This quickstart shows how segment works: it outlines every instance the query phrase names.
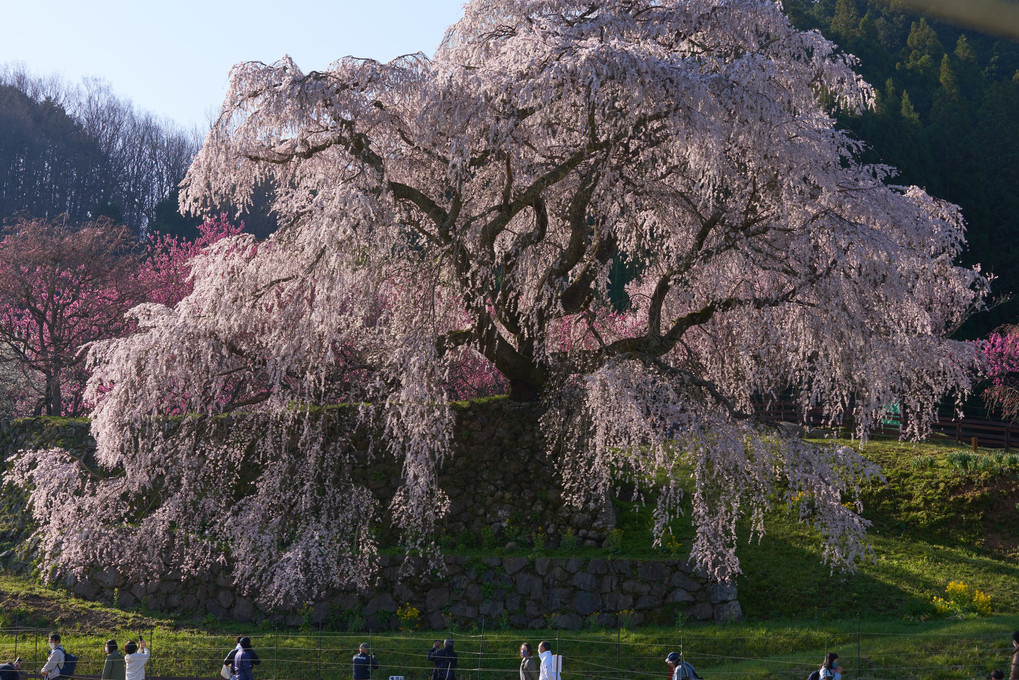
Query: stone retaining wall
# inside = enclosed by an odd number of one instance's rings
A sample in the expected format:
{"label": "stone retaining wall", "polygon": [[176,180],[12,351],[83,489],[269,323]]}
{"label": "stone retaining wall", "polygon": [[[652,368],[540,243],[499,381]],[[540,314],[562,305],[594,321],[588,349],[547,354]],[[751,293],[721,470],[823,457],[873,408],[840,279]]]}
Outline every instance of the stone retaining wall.
{"label": "stone retaining wall", "polygon": [[[449,547],[486,548],[501,547],[511,540],[522,546],[533,544],[536,533],[545,546],[555,546],[567,532],[586,546],[600,544],[615,527],[615,515],[609,498],[592,499],[581,509],[565,505],[559,494],[561,479],[547,453],[538,420],[541,411],[536,405],[515,403],[503,398],[453,405],[455,417],[453,451],[439,468],[438,485],[449,497],[451,509],[443,525]],[[19,449],[61,447],[88,460],[96,450],[85,419],[31,418],[0,424],[0,462]],[[400,485],[401,464],[389,458],[376,457],[370,468],[354,471],[354,481],[368,488],[380,501],[380,506],[387,509],[395,491]],[[325,412],[326,428],[349,428],[349,412],[339,409]],[[229,433],[229,420],[218,419],[209,427],[210,437],[226,437]],[[397,538],[385,525],[378,528],[383,542],[395,543]],[[365,446],[369,436],[354,436],[355,446]]]}
{"label": "stone retaining wall", "polygon": [[446,556],[444,577],[420,573],[423,563],[411,557],[416,575],[401,578],[404,559],[383,557],[377,586],[368,593],[338,592],[303,611],[273,612],[261,609],[253,599],[237,594],[225,573],[210,574],[207,581],[185,580],[172,573],[160,583],[129,585],[118,573],[109,570],[72,585],[74,592],[84,597],[160,611],[189,611],[247,623],[268,620],[285,625],[326,624],[333,628],[383,630],[404,626],[397,611],[409,607],[421,612],[416,624],[431,629],[477,625],[537,629],[650,624],[675,625],[679,620],[729,622],[742,617],[735,585],[714,584],[692,570],[684,560],[588,559],[514,556],[479,558]]}

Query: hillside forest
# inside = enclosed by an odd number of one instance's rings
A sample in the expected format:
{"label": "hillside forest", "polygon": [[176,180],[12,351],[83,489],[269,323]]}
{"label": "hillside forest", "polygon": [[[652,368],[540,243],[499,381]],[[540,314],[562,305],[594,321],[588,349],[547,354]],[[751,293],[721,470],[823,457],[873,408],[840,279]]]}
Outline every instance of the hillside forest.
{"label": "hillside forest", "polygon": [[[904,12],[896,2],[844,0],[792,0],[785,3],[787,13],[800,28],[815,28],[860,59],[858,70],[876,90],[876,109],[857,117],[843,117],[841,123],[870,145],[870,160],[899,168],[899,183],[914,184],[961,206],[969,227],[967,263],[978,263],[997,277],[993,291],[998,298],[1019,291],[1019,275],[1014,266],[1019,245],[1015,238],[1019,205],[1019,83],[1019,42],[969,32]],[[966,337],[982,336],[998,325],[1016,321],[1019,302],[1012,299],[986,313],[975,315],[959,332]]]}

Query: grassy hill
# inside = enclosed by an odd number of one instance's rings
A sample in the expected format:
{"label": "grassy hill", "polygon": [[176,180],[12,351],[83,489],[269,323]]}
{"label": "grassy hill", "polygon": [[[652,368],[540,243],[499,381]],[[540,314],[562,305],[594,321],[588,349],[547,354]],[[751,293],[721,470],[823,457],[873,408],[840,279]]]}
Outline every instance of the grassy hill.
{"label": "grassy hill", "polygon": [[[812,613],[817,619],[841,619],[861,617],[928,618],[935,614],[931,599],[944,596],[949,581],[960,581],[989,595],[994,612],[1019,613],[1017,546],[1019,542],[1019,457],[987,449],[975,454],[948,440],[917,444],[878,439],[862,449],[866,456],[881,465],[887,482],[871,484],[863,493],[864,515],[873,522],[870,534],[875,559],[861,564],[857,574],[833,574],[820,563],[817,533],[778,516],[761,544],[746,545],[742,555],[744,575],[739,581],[740,601],[751,620],[801,618]],[[786,596],[796,591],[796,599]]]}

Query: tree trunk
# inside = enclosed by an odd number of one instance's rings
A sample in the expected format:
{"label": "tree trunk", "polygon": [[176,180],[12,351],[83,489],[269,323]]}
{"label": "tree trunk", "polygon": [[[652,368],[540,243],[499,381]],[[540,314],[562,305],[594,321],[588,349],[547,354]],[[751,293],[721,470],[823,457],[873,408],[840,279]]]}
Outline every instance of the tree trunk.
{"label": "tree trunk", "polygon": [[529,382],[517,379],[509,379],[510,386],[509,393],[509,397],[512,401],[521,402],[535,402],[540,400],[541,396],[541,392],[540,387]]}
{"label": "tree trunk", "polygon": [[60,371],[46,374],[45,410],[47,415],[54,416],[58,416],[62,415],[62,396],[60,376]]}

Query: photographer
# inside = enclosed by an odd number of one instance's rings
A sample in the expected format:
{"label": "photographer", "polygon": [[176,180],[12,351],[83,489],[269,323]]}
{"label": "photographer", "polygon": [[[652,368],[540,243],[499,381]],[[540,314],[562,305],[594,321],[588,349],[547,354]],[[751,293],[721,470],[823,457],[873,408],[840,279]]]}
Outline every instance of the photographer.
{"label": "photographer", "polygon": [[370,647],[368,643],[361,643],[358,654],[354,655],[352,660],[353,664],[353,680],[370,680],[372,671],[378,669],[379,665],[373,652],[370,652]]}
{"label": "photographer", "polygon": [[27,672],[22,670],[22,661],[19,656],[15,661],[0,665],[0,680],[25,680],[27,677]]}

